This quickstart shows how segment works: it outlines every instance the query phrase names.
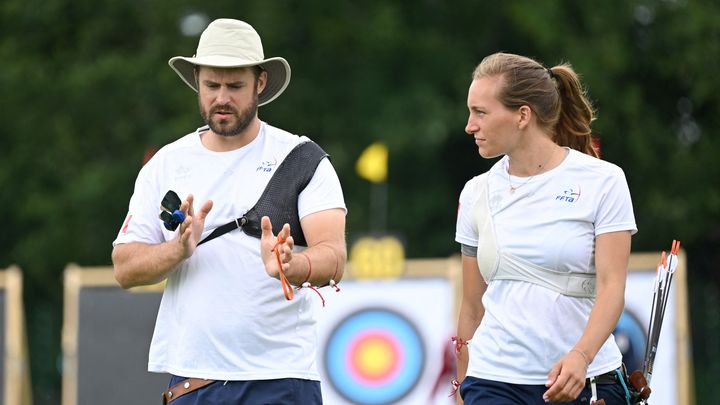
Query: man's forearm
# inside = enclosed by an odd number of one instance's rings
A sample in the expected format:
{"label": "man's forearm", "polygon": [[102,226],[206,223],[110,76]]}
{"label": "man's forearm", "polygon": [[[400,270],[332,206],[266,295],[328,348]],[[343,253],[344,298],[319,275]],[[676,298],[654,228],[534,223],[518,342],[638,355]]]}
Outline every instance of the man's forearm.
{"label": "man's forearm", "polygon": [[136,286],[154,284],[163,280],[185,259],[183,246],[176,239],[158,244],[133,243],[119,244],[114,247],[112,254],[115,278],[124,289]]}
{"label": "man's forearm", "polygon": [[338,283],[343,275],[346,262],[346,249],[343,241],[342,243],[322,243],[309,248],[302,252],[293,254],[293,258],[290,264],[290,270],[287,275],[290,282],[294,285],[300,285],[305,281],[309,282],[313,285],[326,285],[331,279]]}

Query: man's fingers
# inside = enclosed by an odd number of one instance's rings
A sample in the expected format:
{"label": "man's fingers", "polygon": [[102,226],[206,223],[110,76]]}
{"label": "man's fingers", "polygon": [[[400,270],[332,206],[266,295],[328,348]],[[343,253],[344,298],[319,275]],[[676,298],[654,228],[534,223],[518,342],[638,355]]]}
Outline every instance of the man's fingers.
{"label": "man's fingers", "polygon": [[261,238],[265,239],[273,236],[272,229],[272,225],[270,220],[268,216],[263,216],[261,219]]}
{"label": "man's fingers", "polygon": [[[294,246],[294,241],[290,233],[290,228],[289,224],[285,224],[282,229],[278,232],[277,237],[277,241],[284,245],[281,249],[282,254],[290,254]],[[261,229],[262,233],[261,237],[263,238],[274,237],[271,220],[268,216],[263,216],[261,219]]]}
{"label": "man's fingers", "polygon": [[287,240],[290,235],[290,227],[288,223],[284,224],[281,230],[278,234],[278,237],[282,239],[283,241]]}
{"label": "man's fingers", "polygon": [[292,242],[292,238],[291,236],[286,239],[282,249],[283,257],[283,262],[285,263],[289,263],[289,262],[292,258],[292,248],[293,244]]}
{"label": "man's fingers", "polygon": [[187,228],[189,228],[192,222],[192,217],[188,215],[185,218],[180,224],[180,235],[182,236]]}
{"label": "man's fingers", "polygon": [[288,249],[291,253],[294,247],[294,240],[292,236],[288,236],[286,239],[286,244],[288,248]]}
{"label": "man's fingers", "polygon": [[200,211],[198,215],[198,219],[204,221],[206,217],[209,213],[211,210],[213,206],[213,201],[211,200],[207,200],[200,209]]}
{"label": "man's fingers", "polygon": [[180,226],[180,233],[179,231],[180,238],[180,242],[184,244],[185,244],[190,237],[192,233],[192,229],[191,225],[192,221],[192,217],[188,216],[187,216],[185,220]]}
{"label": "man's fingers", "polygon": [[188,194],[185,203],[187,203],[186,207],[185,205],[185,210],[182,211],[186,212],[186,214],[190,216],[194,216],[194,210],[193,206],[194,198],[192,194]]}

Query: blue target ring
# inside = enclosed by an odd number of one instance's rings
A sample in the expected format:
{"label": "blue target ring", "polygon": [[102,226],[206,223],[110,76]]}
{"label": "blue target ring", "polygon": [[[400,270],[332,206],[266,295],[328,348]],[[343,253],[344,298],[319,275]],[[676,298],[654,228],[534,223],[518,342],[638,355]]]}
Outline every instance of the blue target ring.
{"label": "blue target ring", "polygon": [[363,405],[378,405],[394,403],[411,392],[421,377],[425,361],[425,351],[423,342],[417,328],[406,318],[397,312],[382,308],[360,310],[348,316],[340,322],[330,334],[327,342],[323,362],[328,380],[337,393],[349,401]]}
{"label": "blue target ring", "polygon": [[623,357],[623,362],[629,371],[640,370],[643,366],[647,334],[638,318],[631,312],[626,309],[623,312],[613,332],[614,337]]}

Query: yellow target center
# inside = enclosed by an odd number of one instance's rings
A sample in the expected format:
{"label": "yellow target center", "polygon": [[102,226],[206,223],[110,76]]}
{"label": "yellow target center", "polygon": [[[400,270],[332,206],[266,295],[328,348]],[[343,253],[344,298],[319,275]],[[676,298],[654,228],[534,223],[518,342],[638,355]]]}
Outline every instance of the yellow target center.
{"label": "yellow target center", "polygon": [[356,364],[358,372],[363,376],[369,379],[379,379],[387,375],[392,369],[396,361],[396,354],[390,342],[384,339],[375,337],[370,337],[360,342],[354,355],[354,364]]}

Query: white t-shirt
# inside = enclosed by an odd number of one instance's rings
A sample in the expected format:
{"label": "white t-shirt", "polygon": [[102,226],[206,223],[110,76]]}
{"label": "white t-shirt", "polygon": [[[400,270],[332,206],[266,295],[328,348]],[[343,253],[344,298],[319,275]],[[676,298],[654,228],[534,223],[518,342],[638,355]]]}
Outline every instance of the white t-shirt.
{"label": "white t-shirt", "polygon": [[[169,373],[182,376],[223,380],[252,380],[286,378],[320,379],[315,367],[317,335],[314,311],[319,303],[314,292],[308,289],[297,290],[293,301],[286,301],[279,281],[267,275],[261,260],[259,239],[235,230],[198,247],[192,256],[180,264],[168,278],[160,306],[149,354],[149,371]],[[130,203],[128,217],[113,244],[136,242],[155,244],[176,238],[176,232],[167,231],[159,217],[161,200],[168,190],[174,190],[183,200],[192,192],[196,211],[206,200],[213,200],[214,205],[205,222],[204,237],[217,227],[240,217],[256,203],[276,169],[295,145],[306,139],[262,123],[259,135],[247,146],[228,152],[212,152],[202,145],[199,134],[208,128],[203,127],[162,148],[140,171]],[[298,197],[299,218],[319,211],[345,207],[339,179],[328,159],[323,159],[309,184]]]}
{"label": "white t-shirt", "polygon": [[[569,148],[568,155],[558,167],[531,178],[510,177],[516,190],[511,194],[507,168],[508,156],[503,157],[488,171],[489,207],[494,223],[498,248],[540,266],[565,272],[594,273],[595,236],[605,233],[630,230],[633,234],[637,231],[628,187],[623,171],[617,166]],[[584,330],[595,299],[570,297],[526,281],[492,280],[483,297],[485,314],[469,345],[470,357],[467,376],[518,384],[544,384],[553,365],[573,347]],[[478,176],[466,184],[460,195],[456,234],[456,241],[469,246],[478,246],[477,222],[473,210],[477,198]],[[601,374],[620,366],[622,356],[611,334],[588,368],[588,376]]]}

